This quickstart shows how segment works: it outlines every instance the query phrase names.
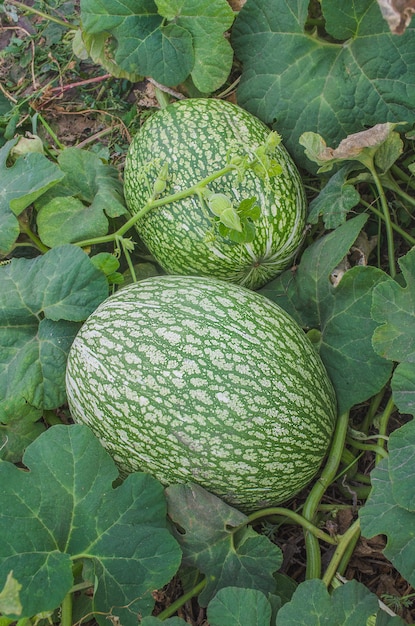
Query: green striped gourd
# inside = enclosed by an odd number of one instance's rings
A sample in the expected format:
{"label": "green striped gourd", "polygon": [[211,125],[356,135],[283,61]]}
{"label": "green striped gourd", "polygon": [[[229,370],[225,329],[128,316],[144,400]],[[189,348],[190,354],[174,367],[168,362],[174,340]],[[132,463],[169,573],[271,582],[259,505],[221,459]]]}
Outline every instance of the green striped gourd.
{"label": "green striped gourd", "polygon": [[[306,202],[302,183],[297,168],[283,146],[279,143],[274,152],[274,157],[282,167],[281,175],[266,179],[249,169],[240,181],[236,170],[208,184],[210,191],[227,195],[235,205],[248,198],[255,197],[261,210],[261,217],[255,222],[256,230],[252,243],[236,243],[214,231],[212,214],[201,197],[196,194],[161,207],[152,209],[137,222],[136,227],[142,240],[165,271],[170,274],[201,275],[212,276],[240,284],[253,289],[259,288],[289,266],[302,242],[306,216]],[[270,135],[270,130],[260,120],[241,108],[227,101],[200,98],[179,101],[153,114],[134,137],[126,157],[124,180],[125,195],[130,211],[134,214],[142,209],[151,194],[152,187],[162,170],[167,171],[158,182],[165,196],[183,191],[225,166],[232,159],[253,158],[258,147],[264,144]]]}
{"label": "green striped gourd", "polygon": [[304,487],[315,475],[326,453],[335,421],[335,399],[332,386],[318,354],[304,333],[284,310],[256,292],[217,279],[179,276],[157,276],[125,287],[102,303],[81,328],[70,349],[67,371],[67,393],[71,413],[75,421],[87,424],[97,435],[124,473],[141,470],[151,473],[164,484],[194,481],[245,512],[285,501]]}

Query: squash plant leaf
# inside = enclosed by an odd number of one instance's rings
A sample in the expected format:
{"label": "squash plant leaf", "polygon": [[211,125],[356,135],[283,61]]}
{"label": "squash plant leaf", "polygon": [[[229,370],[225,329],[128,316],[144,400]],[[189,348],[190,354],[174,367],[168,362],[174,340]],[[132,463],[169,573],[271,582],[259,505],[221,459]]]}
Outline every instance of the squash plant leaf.
{"label": "squash plant leaf", "polygon": [[237,528],[246,522],[246,516],[196,484],[174,485],[167,488],[168,513],[175,527],[174,535],[183,549],[183,565],[191,567],[197,567],[207,578],[207,583],[199,597],[200,606],[206,606],[219,589],[230,586],[252,588],[268,594],[274,592],[276,585],[272,575],[281,565],[282,559],[280,549],[266,537],[258,534],[250,527]]}
{"label": "squash plant leaf", "polygon": [[51,409],[61,405],[66,399],[64,382],[67,354],[80,325],[108,295],[108,284],[104,274],[97,269],[83,251],[75,246],[67,244],[48,251],[45,255],[30,259],[14,259],[7,265],[0,267],[0,292],[2,296],[0,304],[0,344],[2,356],[0,364],[0,420],[7,422],[18,410],[23,410],[27,404],[33,407]]}
{"label": "squash plant leaf", "polygon": [[264,287],[261,293],[281,306],[296,319],[302,327],[320,330],[319,351],[335,388],[340,413],[374,395],[386,384],[393,366],[373,351],[371,338],[377,323],[371,318],[372,292],[376,285],[388,280],[388,276],[376,267],[356,266],[346,272],[336,287],[330,282],[330,275],[351,248],[366,220],[366,215],[361,215],[348,221],[334,231],[323,237],[307,248],[295,273],[289,269]]}
{"label": "squash plant leaf", "polygon": [[17,216],[40,196],[65,176],[56,165],[40,153],[29,153],[16,159],[12,165],[8,166],[7,162],[11,150],[18,140],[13,138],[0,148],[0,254],[6,254],[10,251],[20,232]]}
{"label": "squash plant leaf", "polygon": [[321,215],[326,229],[331,230],[336,228],[345,222],[348,212],[358,204],[360,200],[360,195],[355,186],[347,182],[347,177],[350,170],[350,166],[344,166],[331,177],[315,199],[311,201],[309,209],[308,222],[316,225]]}
{"label": "squash plant leaf", "polygon": [[230,586],[220,590],[210,602],[207,608],[207,615],[210,626],[243,626],[247,624],[250,626],[269,626],[271,622],[272,609],[267,597],[260,591],[256,589],[247,589]]}
{"label": "squash plant leaf", "polygon": [[401,278],[406,282],[405,286],[390,278],[375,288],[373,292],[372,316],[374,320],[380,324],[375,330],[373,336],[373,346],[376,352],[383,357],[399,363],[392,378],[392,388],[395,402],[401,411],[415,415],[415,247],[398,261],[402,271]]}
{"label": "squash plant leaf", "polygon": [[[330,596],[323,581],[318,579],[313,579],[301,583],[294,593],[290,602],[286,603],[279,611],[277,615],[276,626],[323,626],[323,624],[330,624],[330,626],[365,626],[372,615],[382,616],[382,612],[379,608],[377,597],[362,584],[353,580],[335,589]],[[404,623],[399,617],[397,621],[390,622],[397,626]],[[385,625],[390,623],[382,621]]]}
{"label": "squash plant leaf", "polygon": [[371,473],[372,490],[368,499],[359,512],[362,534],[369,538],[379,534],[386,535],[388,539],[384,554],[410,585],[415,586],[415,539],[413,530],[415,526],[415,483],[413,479],[415,472],[415,422],[411,421],[390,435],[388,448],[389,452],[389,457],[381,461]]}
{"label": "squash plant leaf", "polygon": [[91,152],[74,148],[68,148],[61,152],[58,158],[59,166],[65,177],[61,182],[43,196],[36,204],[38,211],[37,223],[39,235],[42,240],[47,246],[52,247],[81,240],[106,235],[108,230],[108,218],[114,218],[127,213],[123,198],[122,183],[115,168],[106,164],[96,155]]}
{"label": "squash plant leaf", "polygon": [[327,33],[336,41],[321,40],[315,32],[306,31],[309,0],[297,0],[294,4],[289,0],[248,0],[236,18],[232,33],[232,42],[236,54],[243,64],[243,72],[237,95],[239,104],[269,124],[274,124],[297,163],[308,169],[313,169],[298,141],[305,130],[323,134],[329,145],[336,145],[347,135],[375,125],[380,121],[414,123],[415,76],[412,70],[412,53],[415,42],[415,29],[411,26],[399,37],[391,33],[376,0],[322,0],[321,5]]}
{"label": "squash plant leaf", "polygon": [[27,446],[42,433],[45,428],[42,422],[38,421],[42,418],[42,411],[26,404],[20,409],[16,406],[16,412],[9,410],[9,417],[3,417],[0,423],[0,459],[6,460],[12,462],[19,462]]}
{"label": "squash plant leaf", "polygon": [[217,89],[226,81],[232,65],[233,53],[231,46],[224,36],[224,32],[230,28],[234,18],[234,14],[226,0],[177,0],[173,2],[146,0],[127,0],[121,4],[118,0],[81,0],[81,17],[87,48],[94,47],[94,37],[99,37],[101,48],[103,36],[113,43],[113,60],[116,66],[128,74],[148,76],[167,86],[174,86],[184,81],[190,76],[199,91],[209,93]]}
{"label": "squash plant leaf", "polygon": [[80,559],[90,566],[84,568],[94,589],[93,610],[99,612],[95,618],[102,624],[108,624],[108,614],[116,614],[124,626],[136,626],[138,614],[150,615],[154,605],[152,591],[166,584],[175,573],[180,563],[181,551],[166,526],[166,504],[161,484],[149,475],[142,473],[131,474],[119,487],[113,488],[118,472],[113,461],[87,427],[83,425],[56,425],[42,434],[27,448],[23,461],[29,471],[24,471],[5,461],[0,462],[0,495],[3,505],[0,512],[0,588],[10,571],[21,586],[22,618],[57,608],[74,583],[72,569],[73,563]]}

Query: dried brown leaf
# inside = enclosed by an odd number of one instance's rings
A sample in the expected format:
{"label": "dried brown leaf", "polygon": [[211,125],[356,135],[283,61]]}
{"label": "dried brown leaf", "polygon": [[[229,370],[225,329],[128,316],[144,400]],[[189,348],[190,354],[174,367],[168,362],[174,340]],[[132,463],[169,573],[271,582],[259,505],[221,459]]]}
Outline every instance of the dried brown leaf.
{"label": "dried brown leaf", "polygon": [[395,125],[390,123],[386,123],[382,124],[378,124],[367,130],[352,134],[348,136],[340,142],[339,146],[335,149],[327,148],[327,151],[331,152],[331,158],[340,159],[347,159],[358,156],[365,148],[374,148],[384,143],[390,134],[391,130]]}
{"label": "dried brown leaf", "polygon": [[415,12],[415,0],[377,0],[384,18],[387,22],[392,33],[397,34],[403,34],[410,23],[413,15]]}

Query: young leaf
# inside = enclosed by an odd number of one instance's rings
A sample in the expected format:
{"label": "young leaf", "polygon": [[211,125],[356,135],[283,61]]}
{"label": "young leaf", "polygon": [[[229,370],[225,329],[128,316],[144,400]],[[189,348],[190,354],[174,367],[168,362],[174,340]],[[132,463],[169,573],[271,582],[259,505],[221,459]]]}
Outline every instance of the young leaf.
{"label": "young leaf", "polygon": [[166,527],[166,505],[161,484],[150,476],[142,473],[131,474],[118,488],[112,488],[118,474],[114,463],[88,428],[82,425],[58,425],[50,428],[28,447],[23,460],[29,471],[25,472],[4,461],[0,463],[0,497],[3,504],[0,513],[0,587],[10,571],[21,586],[22,618],[57,608],[73,585],[72,565],[79,559],[90,566],[85,569],[94,588],[93,610],[98,612],[96,617],[100,624],[108,624],[106,616],[114,611],[124,626],[136,626],[138,614],[150,615],[154,605],[152,591],[168,582],[175,573],[180,562],[180,549]]}
{"label": "young leaf", "polygon": [[334,286],[330,281],[331,272],[347,254],[357,237],[366,220],[365,215],[354,218],[308,247],[295,274],[288,270],[261,290],[262,294],[274,301],[286,310],[305,328],[317,328],[321,330],[320,354],[328,371],[336,391],[339,411],[343,412],[355,404],[364,401],[379,391],[389,378],[393,366],[374,352],[371,339],[376,324],[371,317],[372,291],[376,285],[388,279],[386,274],[376,268],[368,266],[357,266],[346,272],[338,285]]}
{"label": "young leaf", "polygon": [[207,608],[207,615],[210,626],[244,626],[248,624],[251,626],[270,626],[272,612],[270,603],[262,592],[255,589],[247,589],[230,586],[220,590],[210,602]]}
{"label": "young leaf", "polygon": [[10,264],[0,267],[0,291],[3,297],[0,306],[0,344],[2,355],[0,366],[0,421],[8,421],[13,412],[22,411],[27,404],[39,408],[56,408],[66,400],[64,380],[68,350],[80,325],[108,295],[108,284],[104,274],[94,267],[87,255],[78,247],[68,244],[52,249],[44,255],[31,259],[13,259]]}
{"label": "young leaf", "polygon": [[114,218],[127,213],[123,198],[122,184],[114,167],[104,164],[100,158],[91,152],[74,148],[68,148],[60,153],[58,160],[61,170],[66,176],[61,183],[44,195],[36,205],[39,210],[37,220],[39,235],[42,240],[47,246],[51,247],[105,235],[108,230],[108,218]]}
{"label": "young leaf", "polygon": [[304,30],[308,15],[309,0],[298,0],[294,4],[289,0],[250,0],[243,7],[236,19],[232,31],[232,42],[236,54],[243,64],[243,72],[237,94],[239,104],[268,123],[274,124],[297,163],[307,168],[312,168],[299,143],[300,134],[309,131],[323,134],[329,145],[337,145],[344,136],[375,125],[380,121],[414,123],[415,76],[412,67],[411,52],[414,46],[415,30],[410,26],[400,38],[391,33],[375,0],[330,0],[321,2],[326,31],[340,43],[330,43]]}
{"label": "young leaf", "polygon": [[397,431],[391,434],[389,442],[389,458],[383,459],[371,473],[372,490],[366,504],[360,509],[359,514],[362,532],[365,537],[372,537],[378,534],[385,534],[388,539],[384,555],[411,585],[415,586],[415,543],[413,529],[415,525],[415,481],[410,477],[414,475],[415,441],[415,422],[411,421]]}
{"label": "young leaf", "polygon": [[414,413],[415,405],[414,399],[415,393],[415,247],[398,261],[406,283],[404,287],[391,278],[378,286],[373,292],[373,301],[371,313],[374,320],[380,324],[374,331],[372,338],[374,350],[383,357],[400,363],[396,369],[392,381],[395,402],[402,412]]}
{"label": "young leaf", "polygon": [[281,553],[278,547],[270,542],[265,536],[258,535],[252,528],[246,527],[235,533],[235,529],[247,519],[245,515],[225,503],[196,484],[174,485],[167,488],[168,513],[174,525],[181,530],[173,533],[183,549],[183,565],[197,568],[206,575],[208,582],[199,597],[200,606],[206,606],[219,589],[230,586],[253,588],[267,593],[275,591],[275,582],[272,575],[281,565]]}
{"label": "young leaf", "polygon": [[12,166],[7,167],[7,159],[12,148],[16,143],[17,139],[12,139],[0,148],[0,254],[6,254],[12,247],[20,232],[17,216],[34,201],[65,176],[57,166],[40,153],[30,153],[18,158]]}

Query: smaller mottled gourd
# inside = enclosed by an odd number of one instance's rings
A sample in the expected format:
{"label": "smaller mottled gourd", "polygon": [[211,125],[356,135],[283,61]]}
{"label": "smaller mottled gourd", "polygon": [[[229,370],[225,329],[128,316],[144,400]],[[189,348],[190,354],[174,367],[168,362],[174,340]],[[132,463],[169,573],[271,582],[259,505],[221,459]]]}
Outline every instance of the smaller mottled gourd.
{"label": "smaller mottled gourd", "polygon": [[213,278],[158,276],[125,287],[102,303],[81,328],[70,350],[67,369],[67,393],[71,413],[75,421],[89,425],[125,473],[137,470],[149,472],[165,484],[195,482],[245,512],[284,502],[307,485],[315,475],[327,451],[335,422],[336,408],[334,391],[320,357],[303,331],[284,310],[254,291]]}
{"label": "smaller mottled gourd", "polygon": [[[206,198],[197,193],[157,208],[153,208],[137,221],[136,228],[141,238],[160,265],[170,274],[197,275],[211,276],[241,284],[252,289],[258,289],[289,266],[303,241],[306,213],[306,199],[298,170],[282,144],[269,147],[269,155],[265,154],[264,145],[272,143],[270,131],[260,120],[238,106],[226,101],[206,98],[182,100],[152,114],[135,136],[127,153],[124,176],[124,187],[127,204],[132,214],[140,212],[153,194],[161,194],[160,198],[186,190],[231,163],[255,163],[241,175],[237,168],[209,183],[208,191],[227,197],[235,208],[244,200],[255,198],[261,213],[254,221],[255,234],[252,239],[237,243],[217,228],[214,210],[210,210]],[[223,222],[241,232],[242,228],[235,220],[235,211],[228,210],[228,218],[233,221]],[[276,174],[270,171],[276,164],[280,172]]]}

